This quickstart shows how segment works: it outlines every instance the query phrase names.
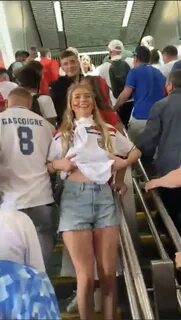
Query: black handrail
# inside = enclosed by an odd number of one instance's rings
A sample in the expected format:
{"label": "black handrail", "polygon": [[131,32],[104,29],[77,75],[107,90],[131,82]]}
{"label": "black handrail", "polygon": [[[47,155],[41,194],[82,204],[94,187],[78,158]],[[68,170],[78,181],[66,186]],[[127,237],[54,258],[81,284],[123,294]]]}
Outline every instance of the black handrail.
{"label": "black handrail", "polygon": [[[163,222],[166,228],[168,233],[174,244],[177,251],[181,251],[181,238],[175,226],[166,209],[161,199],[156,190],[151,190],[149,191],[151,194],[157,209],[159,212]],[[146,181],[148,182],[149,180],[148,176],[141,162],[141,160],[138,160],[138,164]]]}

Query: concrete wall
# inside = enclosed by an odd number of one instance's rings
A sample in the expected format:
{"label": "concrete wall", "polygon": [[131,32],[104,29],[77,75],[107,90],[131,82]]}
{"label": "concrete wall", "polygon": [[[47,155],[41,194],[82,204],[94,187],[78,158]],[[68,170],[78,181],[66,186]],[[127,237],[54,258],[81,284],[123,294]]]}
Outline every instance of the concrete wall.
{"label": "concrete wall", "polygon": [[[177,46],[181,45],[181,1],[157,1],[152,14],[144,35],[148,35],[149,34],[153,36],[155,40],[155,47],[161,50],[168,44],[172,44]],[[179,34],[178,25],[180,22],[180,35]],[[180,40],[179,41],[179,36],[180,36]],[[180,18],[179,16],[180,13]]]}
{"label": "concrete wall", "polygon": [[[0,20],[1,35],[0,38],[0,45],[3,55],[5,56],[6,64],[12,62],[12,57],[15,52],[19,49],[28,49],[32,45],[36,45],[37,47],[41,46],[39,36],[34,22],[33,17],[28,1],[0,1],[0,18],[3,17],[3,20]],[[5,38],[2,33],[6,34]]]}

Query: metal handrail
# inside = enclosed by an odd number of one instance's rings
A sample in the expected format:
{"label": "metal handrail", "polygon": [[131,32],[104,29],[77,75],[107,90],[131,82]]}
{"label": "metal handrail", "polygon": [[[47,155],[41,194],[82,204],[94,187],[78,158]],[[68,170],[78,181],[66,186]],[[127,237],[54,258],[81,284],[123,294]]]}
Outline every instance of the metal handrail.
{"label": "metal handrail", "polygon": [[121,234],[119,238],[120,238],[121,256],[122,256],[124,269],[123,268],[124,278],[125,280],[128,297],[129,302],[130,310],[132,317],[132,319],[141,319],[141,315],[140,311],[136,297],[136,294],[131,275],[126,257],[125,249],[124,248],[122,243]]}
{"label": "metal handrail", "polygon": [[[169,235],[173,242],[177,251],[181,251],[181,238],[175,226],[166,209],[161,199],[156,190],[152,190],[148,191],[150,192],[152,196],[157,209],[159,212],[163,222],[169,234]],[[148,175],[147,174],[141,162],[141,160],[138,160],[138,163],[144,177],[147,182],[149,181]]]}
{"label": "metal handrail", "polygon": [[139,263],[138,258],[136,254],[129,230],[124,216],[124,209],[122,204],[117,194],[115,194],[115,202],[119,213],[120,231],[121,229],[122,239],[123,245],[125,249],[133,279],[137,296],[142,313],[142,315],[141,319],[145,319],[154,320],[154,316],[150,303],[146,287],[144,281],[141,269]]}
{"label": "metal handrail", "polygon": [[[181,251],[181,238],[174,224],[165,207],[161,199],[156,190],[151,190],[149,191],[151,194],[157,209],[159,212],[163,222],[166,228],[168,233],[174,244],[176,249],[179,251]],[[149,180],[148,176],[142,164],[140,158],[138,161],[139,166],[146,181],[147,183]],[[180,308],[181,306],[181,292],[178,288],[177,292],[177,296]],[[162,258],[165,260],[165,254],[166,252],[164,248],[165,253],[161,252],[160,253]],[[178,286],[178,282],[176,278],[175,280],[176,286]],[[157,242],[157,238],[156,236],[156,240]],[[159,250],[160,248],[162,252],[162,250],[160,247]]]}
{"label": "metal handrail", "polygon": [[158,249],[161,257],[164,261],[168,261],[169,259],[169,258],[163,245],[156,228],[151,216],[150,212],[147,206],[143,196],[140,188],[139,185],[134,177],[133,178],[133,183],[138,194],[140,198],[142,204],[144,208],[145,212],[148,222],[150,229],[155,239],[157,246]]}

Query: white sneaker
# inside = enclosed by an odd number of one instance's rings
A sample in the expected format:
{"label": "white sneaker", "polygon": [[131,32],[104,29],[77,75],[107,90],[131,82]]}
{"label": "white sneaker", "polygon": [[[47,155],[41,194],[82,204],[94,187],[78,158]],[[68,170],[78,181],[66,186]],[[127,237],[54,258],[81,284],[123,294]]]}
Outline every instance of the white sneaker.
{"label": "white sneaker", "polygon": [[75,297],[71,300],[66,309],[68,313],[77,313],[78,311],[77,297],[75,294]]}
{"label": "white sneaker", "polygon": [[99,312],[101,312],[101,292],[100,288],[96,288],[94,292],[94,309],[96,313]]}
{"label": "white sneaker", "polygon": [[[98,289],[95,289],[94,296],[94,308],[95,312],[101,312],[101,293],[100,288],[96,288]],[[77,297],[76,294],[72,300],[71,300],[66,309],[68,313],[77,313],[78,311]]]}

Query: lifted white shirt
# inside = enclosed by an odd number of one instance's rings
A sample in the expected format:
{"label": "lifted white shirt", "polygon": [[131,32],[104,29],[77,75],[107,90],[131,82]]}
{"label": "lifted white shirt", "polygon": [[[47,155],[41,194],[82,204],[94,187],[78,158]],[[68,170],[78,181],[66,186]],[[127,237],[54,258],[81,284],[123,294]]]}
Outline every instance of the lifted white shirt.
{"label": "lifted white shirt", "polygon": [[[67,152],[67,156],[76,155],[72,159],[76,164],[82,174],[92,181],[101,184],[108,182],[112,175],[112,166],[114,161],[110,159],[108,152],[102,148],[102,140],[100,131],[96,127],[94,122],[91,117],[87,118],[82,118],[75,122],[76,125],[73,138],[73,144]],[[109,133],[113,148],[113,153],[119,156],[126,157],[133,147],[133,143],[125,137],[113,127],[107,124]],[[61,132],[55,136],[55,137],[51,145],[48,157],[49,161],[62,158],[62,153]],[[65,176],[61,175],[62,179]]]}

